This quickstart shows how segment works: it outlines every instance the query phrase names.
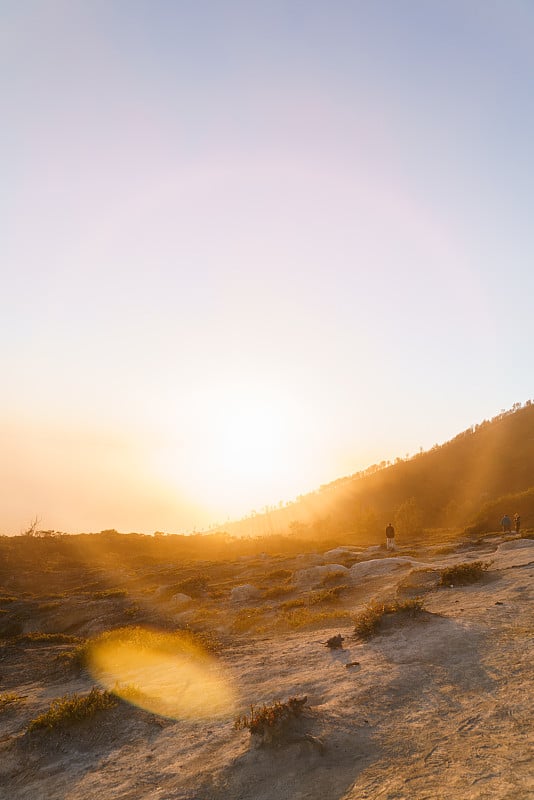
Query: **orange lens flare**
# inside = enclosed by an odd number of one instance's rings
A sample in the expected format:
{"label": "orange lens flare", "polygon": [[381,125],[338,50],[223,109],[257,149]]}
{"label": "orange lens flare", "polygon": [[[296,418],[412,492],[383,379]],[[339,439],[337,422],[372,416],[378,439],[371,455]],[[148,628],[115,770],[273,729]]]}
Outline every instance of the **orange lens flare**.
{"label": "orange lens flare", "polygon": [[189,636],[181,633],[167,633],[141,628],[127,628],[108,632],[95,639],[89,650],[89,667],[93,676],[100,684],[120,697],[150,712],[176,719],[208,719],[233,715],[236,705],[235,694],[223,673],[220,663]]}

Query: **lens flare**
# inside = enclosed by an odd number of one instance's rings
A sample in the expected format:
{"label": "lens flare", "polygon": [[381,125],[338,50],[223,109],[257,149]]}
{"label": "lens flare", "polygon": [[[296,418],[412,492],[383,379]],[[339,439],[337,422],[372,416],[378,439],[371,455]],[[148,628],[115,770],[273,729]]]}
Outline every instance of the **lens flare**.
{"label": "lens flare", "polygon": [[176,719],[207,719],[227,716],[235,713],[236,703],[235,694],[224,674],[219,662],[197,643],[192,636],[182,632],[170,633],[141,628],[123,628],[103,634],[93,641],[89,650],[89,668],[94,678],[103,686],[125,700],[153,713]]}

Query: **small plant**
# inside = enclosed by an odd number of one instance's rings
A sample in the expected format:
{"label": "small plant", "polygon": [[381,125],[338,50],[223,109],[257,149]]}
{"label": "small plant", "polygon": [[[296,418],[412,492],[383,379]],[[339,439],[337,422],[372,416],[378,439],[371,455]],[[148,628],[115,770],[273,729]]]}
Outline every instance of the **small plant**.
{"label": "small plant", "polygon": [[377,633],[380,628],[383,619],[385,615],[402,613],[414,616],[423,611],[423,602],[421,598],[416,598],[404,601],[381,602],[375,601],[368,604],[364,609],[355,619],[354,635],[362,639],[367,639]]}
{"label": "small plant", "polygon": [[325,644],[328,648],[333,649],[342,649],[343,645],[344,637],[340,634],[331,637],[327,640]]}
{"label": "small plant", "polygon": [[93,687],[88,695],[79,695],[75,693],[52,701],[48,710],[31,721],[28,726],[28,732],[43,728],[48,729],[62,728],[77,721],[91,717],[97,712],[114,707],[118,703],[112,693]]}
{"label": "small plant", "polygon": [[0,713],[5,710],[15,706],[23,702],[26,698],[26,696],[15,694],[17,693],[0,693]]}
{"label": "small plant", "polygon": [[481,579],[490,566],[489,562],[476,561],[474,562],[468,562],[454,565],[443,570],[438,585],[442,586],[459,585],[466,585],[474,583]]}
{"label": "small plant", "polygon": [[264,705],[257,709],[251,704],[250,714],[238,717],[234,723],[235,730],[248,729],[252,735],[261,737],[265,743],[272,743],[283,738],[295,718],[301,715],[307,702],[307,696],[302,698],[292,697],[285,704],[277,701],[271,706]]}

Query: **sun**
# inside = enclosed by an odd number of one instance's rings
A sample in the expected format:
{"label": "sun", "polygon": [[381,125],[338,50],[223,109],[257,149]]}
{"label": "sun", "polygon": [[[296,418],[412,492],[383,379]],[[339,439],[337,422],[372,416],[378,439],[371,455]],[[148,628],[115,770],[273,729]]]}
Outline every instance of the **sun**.
{"label": "sun", "polygon": [[217,475],[219,487],[212,483],[210,494],[235,502],[256,496],[270,497],[279,485],[289,456],[290,425],[287,413],[280,406],[264,398],[252,397],[247,393],[221,405],[208,423],[209,435],[204,443],[205,458],[209,473]]}
{"label": "sun", "polygon": [[289,399],[264,388],[234,387],[221,389],[199,399],[190,418],[192,422],[185,433],[180,420],[180,434],[176,429],[171,441],[180,442],[175,448],[168,446],[164,461],[165,477],[205,508],[225,517],[241,516],[251,510],[289,499],[299,470],[298,456],[299,450],[295,439],[298,429],[298,422],[294,406]]}

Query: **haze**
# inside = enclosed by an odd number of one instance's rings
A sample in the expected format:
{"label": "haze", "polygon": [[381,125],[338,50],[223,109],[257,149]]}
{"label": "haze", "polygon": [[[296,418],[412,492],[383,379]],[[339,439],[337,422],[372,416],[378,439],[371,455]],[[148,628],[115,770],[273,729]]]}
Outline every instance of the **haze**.
{"label": "haze", "polygon": [[0,533],[19,533],[36,514],[44,528],[73,532],[105,529],[176,532],[199,529],[291,497],[370,464],[425,449],[531,395],[529,318],[534,286],[532,263],[533,140],[534,8],[523,2],[372,3],[118,2],[1,2],[2,124],[0,413],[2,505]]}

